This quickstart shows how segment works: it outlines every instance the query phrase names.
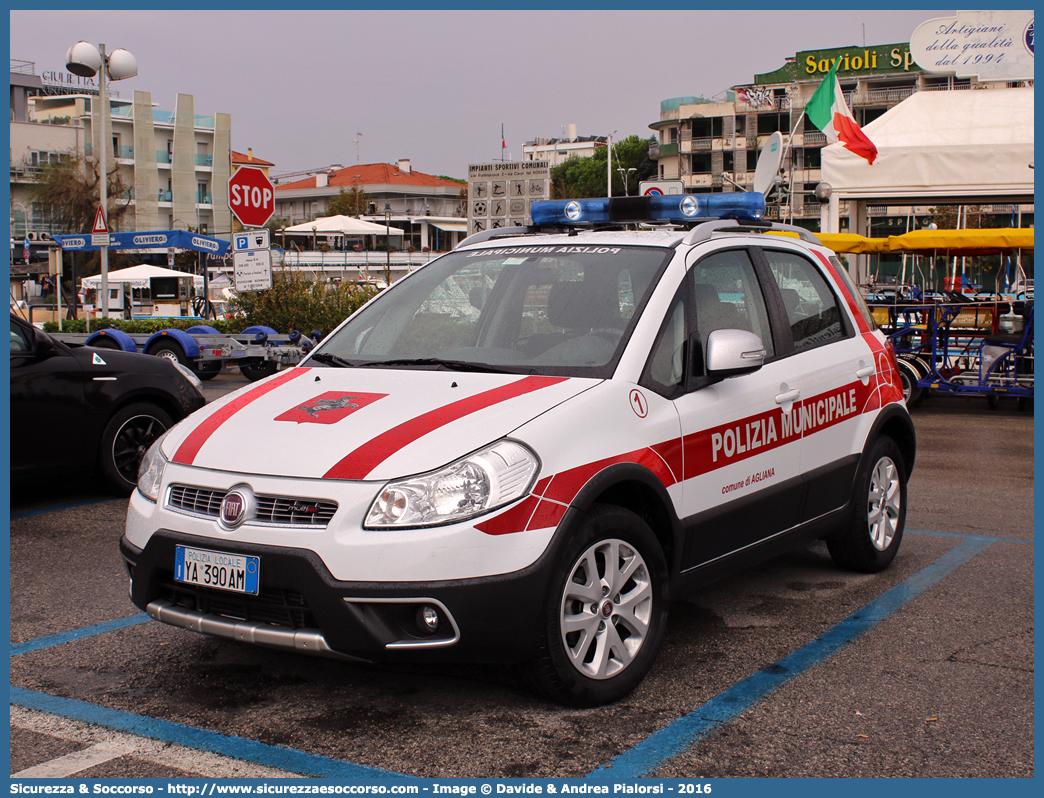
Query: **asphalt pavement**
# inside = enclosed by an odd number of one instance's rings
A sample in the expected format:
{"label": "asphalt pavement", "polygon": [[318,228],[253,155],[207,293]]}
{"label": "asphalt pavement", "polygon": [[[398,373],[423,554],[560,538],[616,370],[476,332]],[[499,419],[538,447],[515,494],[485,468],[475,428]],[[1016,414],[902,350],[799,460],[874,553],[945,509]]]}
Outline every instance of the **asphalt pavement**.
{"label": "asphalt pavement", "polygon": [[[919,454],[909,490],[906,538],[892,568],[878,575],[853,574],[835,569],[823,544],[787,554],[673,603],[665,645],[649,677],[630,697],[610,706],[580,711],[548,704],[526,691],[512,668],[479,665],[367,667],[239,645],[146,621],[126,597],[127,579],[117,551],[127,502],[103,497],[90,486],[53,486],[11,498],[11,774],[98,777],[265,777],[285,775],[535,778],[659,777],[680,779],[885,777],[906,778],[1025,778],[1034,775],[1033,610],[1033,417],[1009,402],[990,412],[984,399],[932,398],[914,412]],[[205,384],[209,399],[248,383],[231,372]]]}

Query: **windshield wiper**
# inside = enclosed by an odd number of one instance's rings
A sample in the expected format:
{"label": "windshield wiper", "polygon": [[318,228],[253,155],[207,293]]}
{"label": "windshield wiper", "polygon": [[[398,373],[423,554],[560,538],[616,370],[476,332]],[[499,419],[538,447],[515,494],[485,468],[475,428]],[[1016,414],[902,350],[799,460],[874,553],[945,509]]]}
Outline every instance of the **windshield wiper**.
{"label": "windshield wiper", "polygon": [[318,362],[342,367],[352,368],[359,365],[331,353],[320,352],[312,355],[311,359]]}
{"label": "windshield wiper", "polygon": [[377,361],[369,361],[352,365],[363,367],[404,366],[435,366],[454,371],[487,372],[498,373],[518,373],[517,370],[506,369],[493,366],[487,364],[464,361],[433,358],[402,358]]}

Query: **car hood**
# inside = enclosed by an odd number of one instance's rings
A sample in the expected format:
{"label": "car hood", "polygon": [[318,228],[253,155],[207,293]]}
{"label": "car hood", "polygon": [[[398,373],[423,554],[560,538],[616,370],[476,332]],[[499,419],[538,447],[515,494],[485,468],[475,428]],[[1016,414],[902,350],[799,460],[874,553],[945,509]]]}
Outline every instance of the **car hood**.
{"label": "car hood", "polygon": [[508,434],[520,426],[599,382],[593,379],[419,370],[301,367],[289,369],[207,405],[167,435],[162,452],[175,463],[232,472],[304,478],[383,480],[433,470]]}

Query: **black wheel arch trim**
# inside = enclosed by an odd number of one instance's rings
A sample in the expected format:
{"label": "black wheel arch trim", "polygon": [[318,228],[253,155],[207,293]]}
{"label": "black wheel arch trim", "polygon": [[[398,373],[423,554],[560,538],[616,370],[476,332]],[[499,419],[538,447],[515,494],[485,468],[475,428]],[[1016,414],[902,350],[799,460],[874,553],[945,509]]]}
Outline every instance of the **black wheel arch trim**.
{"label": "black wheel arch trim", "polygon": [[895,440],[903,456],[907,480],[912,473],[916,457],[916,434],[913,422],[908,411],[902,404],[894,403],[886,406],[879,412],[863,444],[863,450],[860,456],[860,465],[872,442],[882,435],[886,435]]}
{"label": "black wheel arch trim", "polygon": [[637,463],[616,463],[606,467],[590,478],[571,500],[569,508],[559,523],[548,551],[564,545],[572,531],[586,516],[594,504],[608,504],[631,510],[646,522],[659,540],[670,572],[681,551],[684,538],[683,525],[676,515],[672,501],[663,482],[649,469]]}

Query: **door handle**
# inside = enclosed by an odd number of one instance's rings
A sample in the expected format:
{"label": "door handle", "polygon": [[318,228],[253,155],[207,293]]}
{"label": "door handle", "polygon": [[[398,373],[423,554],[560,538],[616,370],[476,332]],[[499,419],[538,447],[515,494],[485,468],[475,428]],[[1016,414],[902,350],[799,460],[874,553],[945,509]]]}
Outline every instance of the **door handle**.
{"label": "door handle", "polygon": [[776,403],[780,405],[792,403],[800,397],[800,393],[799,389],[793,389],[776,395],[774,398]]}
{"label": "door handle", "polygon": [[877,369],[872,365],[870,365],[865,367],[861,368],[856,371],[856,376],[861,379],[865,379],[870,377],[874,375]]}

